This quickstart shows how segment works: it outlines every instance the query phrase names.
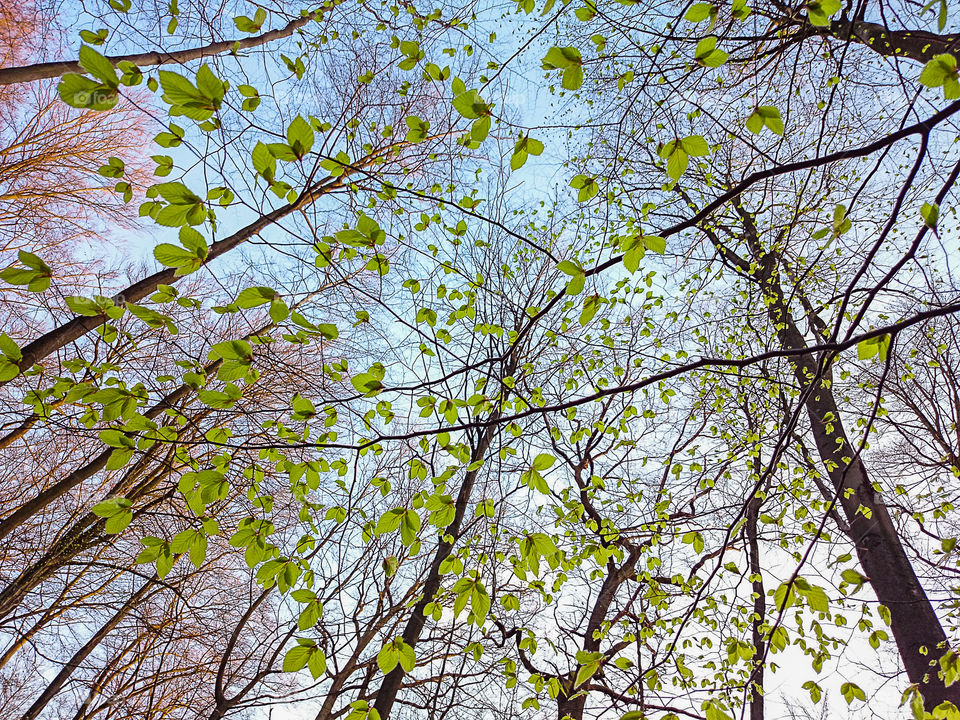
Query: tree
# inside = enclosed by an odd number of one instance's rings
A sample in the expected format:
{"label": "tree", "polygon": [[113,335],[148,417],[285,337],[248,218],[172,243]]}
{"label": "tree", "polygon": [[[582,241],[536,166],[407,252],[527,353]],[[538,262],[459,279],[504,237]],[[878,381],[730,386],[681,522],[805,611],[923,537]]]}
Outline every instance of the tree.
{"label": "tree", "polygon": [[[23,717],[266,717],[279,704],[321,720],[420,717],[763,718],[779,700],[807,692],[812,703],[893,715],[898,698],[918,720],[952,718],[960,705],[954,571],[956,443],[953,262],[959,34],[947,3],[729,2],[655,3],[638,0],[425,6],[419,3],[140,4],[111,0],[97,13],[67,3],[58,23],[81,30],[44,49],[11,47],[0,73],[4,118],[21,123],[0,172],[14,207],[3,285],[0,464],[0,615],[4,706]],[[118,258],[76,242],[115,233],[120,223],[137,238]],[[51,28],[49,17],[29,9],[15,22]]]}

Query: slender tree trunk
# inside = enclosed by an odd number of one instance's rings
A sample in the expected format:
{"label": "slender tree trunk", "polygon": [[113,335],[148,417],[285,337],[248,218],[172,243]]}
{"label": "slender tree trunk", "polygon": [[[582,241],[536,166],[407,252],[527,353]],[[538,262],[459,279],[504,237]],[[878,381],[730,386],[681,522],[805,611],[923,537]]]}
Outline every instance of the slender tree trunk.
{"label": "slender tree trunk", "polygon": [[49,685],[45,689],[38,698],[22,717],[22,720],[34,720],[44,709],[51,700],[57,695],[73,673],[97,647],[137,605],[154,583],[152,579],[144,583],[98,631],[79,649],[75,653]]}
{"label": "slender tree trunk", "polygon": [[750,570],[753,576],[752,585],[753,600],[752,640],[755,652],[752,670],[748,685],[750,709],[750,720],[764,720],[764,698],[763,694],[765,661],[764,656],[766,648],[762,630],[765,616],[765,592],[761,574],[762,570],[759,547],[758,520],[761,503],[761,498],[755,495],[748,502],[746,517],[746,531],[748,543]]}
{"label": "slender tree trunk", "polygon": [[[214,42],[203,46],[168,52],[160,51],[126,55],[106,56],[113,63],[126,61],[142,67],[169,64],[182,64],[190,61],[251,48],[261,46],[276,40],[288,37],[314,19],[315,12],[290,21],[283,27],[254,36],[239,39]],[[84,73],[78,62],[72,61],[44,63],[0,69],[0,85],[8,85],[29,82],[61,76],[68,73]]]}
{"label": "slender tree trunk", "polygon": [[[102,532],[107,521],[89,511],[70,527],[58,541],[36,562],[24,570],[6,587],[0,593],[0,618],[5,618],[17,608],[28,594],[41,583],[50,578],[55,572],[80,553],[111,538]],[[173,467],[166,463],[161,463],[142,483],[131,499],[135,499],[152,490],[161,479],[173,471]],[[112,489],[111,494],[121,494],[143,474],[143,468],[139,468],[135,474],[129,473]]]}
{"label": "slender tree trunk", "polygon": [[78,575],[65,585],[59,596],[43,614],[27,631],[17,634],[0,658],[0,670],[19,652],[19,650],[25,645],[53,620],[63,615],[69,607],[63,602],[81,575]]}
{"label": "slender tree trunk", "polygon": [[[816,447],[850,527],[850,536],[855,545],[858,558],[880,603],[889,608],[892,633],[910,682],[918,684],[928,710],[947,700],[960,707],[960,683],[947,688],[937,674],[937,662],[947,649],[947,638],[923,587],[917,578],[884,502],[870,480],[866,467],[848,438],[830,383],[818,378],[818,364],[812,354],[804,353],[793,358],[794,372],[800,387],[806,389],[812,383],[817,383],[805,403]],[[775,254],[766,254],[762,261],[764,290],[769,302],[768,313],[784,349],[801,350],[808,346],[794,319],[779,284]]]}
{"label": "slender tree trunk", "polygon": [[[442,581],[440,569],[443,562],[451,553],[464,518],[478,470],[473,470],[466,473],[455,503],[455,515],[453,521],[444,531],[444,535],[449,535],[454,542],[448,542],[441,539],[429,569],[421,598],[414,607],[402,635],[404,642],[414,649],[419,640],[426,622],[425,609],[428,604],[433,601]],[[405,671],[398,665],[386,675],[376,695],[375,707],[382,720],[386,720],[389,716],[401,686]],[[471,455],[471,464],[483,459],[492,441],[497,429],[496,421],[501,413],[498,409],[491,417],[492,422],[485,428]],[[505,374],[510,375],[513,370],[508,370]]]}
{"label": "slender tree trunk", "polygon": [[[227,253],[279,220],[311,204],[318,198],[343,186],[346,178],[351,174],[349,170],[337,178],[326,178],[315,183],[301,194],[296,200],[262,216],[235,233],[211,245],[205,263]],[[22,372],[107,321],[106,313],[93,316],[77,316],[66,323],[53,329],[21,348],[22,357],[18,364]],[[179,279],[174,268],[168,268],[151,275],[135,283],[113,296],[112,301],[118,305],[139,302],[157,290],[159,284],[175,284]],[[365,167],[371,164],[379,157],[391,151],[395,144],[358,162],[354,167]]]}
{"label": "slender tree trunk", "polygon": [[[42,491],[35,497],[19,507],[0,522],[0,540],[5,538],[24,522],[67,493],[105,468],[115,449],[108,448],[96,456],[85,465],[73,471],[67,476]],[[142,414],[149,419],[154,419],[189,393],[192,389],[183,384]],[[152,454],[148,451],[128,472],[134,471],[149,461]],[[154,448],[161,447],[154,444]]]}
{"label": "slender tree trunk", "polygon": [[18,426],[14,428],[7,434],[0,438],[0,450],[6,449],[17,440],[25,435],[36,423],[41,418],[37,413],[33,413],[23,420]]}
{"label": "slender tree trunk", "polygon": [[[591,611],[583,634],[584,638],[583,651],[594,654],[600,650],[601,638],[596,634],[607,620],[610,607],[621,585],[636,576],[636,566],[641,556],[641,548],[622,539],[612,541],[626,552],[627,557],[619,567],[612,560],[608,561],[607,572]],[[561,689],[557,699],[558,707],[558,719],[583,720],[588,693],[579,691],[575,684],[580,666],[576,666],[566,678],[560,678]],[[578,458],[577,463],[574,467],[574,480],[579,489],[580,500],[586,516],[596,522],[598,528],[603,527],[602,517],[593,505],[588,493],[588,484],[582,479],[582,471],[587,465],[587,461]]]}
{"label": "slender tree trunk", "polygon": [[845,41],[850,40],[863,45],[884,56],[909,59],[926,64],[937,54],[956,54],[960,48],[960,35],[941,35],[921,30],[892,31],[879,24],[857,20],[840,19],[833,21],[828,28],[814,28],[808,25],[810,34],[826,34],[833,38]]}
{"label": "slender tree trunk", "polygon": [[[0,541],[18,526],[48,505],[91,477],[105,467],[114,450],[109,447],[83,466],[74,471],[67,477],[42,491],[33,499],[18,508],[0,522]],[[142,414],[145,418],[153,420],[161,415],[169,409],[174,408],[194,391],[193,387],[183,384],[169,393]],[[204,366],[205,375],[210,376],[220,368],[223,360],[217,359]],[[274,323],[268,323],[249,335],[245,339],[266,332]],[[147,454],[140,462],[145,461]]]}
{"label": "slender tree trunk", "polygon": [[[619,568],[611,562],[608,566],[608,571],[594,604],[584,632],[583,651],[594,654],[600,650],[601,638],[594,636],[606,620],[609,609],[621,585],[629,579],[635,576],[635,567],[640,555],[639,548],[629,548],[629,556]],[[587,693],[574,686],[579,667],[576,667],[562,686],[558,701],[558,720],[583,720],[587,697]]]}
{"label": "slender tree trunk", "polygon": [[232,653],[241,633],[257,608],[267,599],[273,588],[268,588],[261,593],[249,606],[234,628],[226,647],[222,654],[216,677],[214,695],[215,705],[209,720],[220,720],[231,707],[231,700],[226,697],[225,688],[225,679],[227,667]]}

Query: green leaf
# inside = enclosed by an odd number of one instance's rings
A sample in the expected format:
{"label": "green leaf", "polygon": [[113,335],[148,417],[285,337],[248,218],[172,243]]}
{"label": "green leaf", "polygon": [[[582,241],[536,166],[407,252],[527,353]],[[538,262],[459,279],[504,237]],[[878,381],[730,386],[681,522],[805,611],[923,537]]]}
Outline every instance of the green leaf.
{"label": "green leaf", "polygon": [[634,273],[639,269],[640,262],[645,256],[646,250],[646,246],[641,236],[632,236],[621,239],[621,251],[623,254],[623,262],[625,267],[629,272]]}
{"label": "green leaf", "polygon": [[324,653],[317,647],[311,654],[308,660],[308,669],[315,680],[320,678],[326,670],[326,659]]}
{"label": "green leaf", "polygon": [[298,629],[302,631],[315,627],[320,620],[322,615],[322,605],[316,600],[306,604],[299,616],[298,621]]}
{"label": "green leaf", "polygon": [[706,720],[734,720],[717,701],[707,701],[703,703],[703,709],[705,714]]}
{"label": "green leaf", "polygon": [[582,57],[578,49],[571,47],[551,47],[541,62],[544,70],[560,69],[564,71],[561,80],[561,87],[570,90],[577,90],[583,85]]}
{"label": "green leaf", "polygon": [[848,568],[842,571],[841,576],[844,581],[854,586],[858,589],[867,582],[869,579],[856,570]]}
{"label": "green leaf", "polygon": [[94,300],[78,296],[69,296],[64,298],[67,306],[71,311],[79,315],[93,317],[101,314],[102,310],[98,306]]}
{"label": "green leaf", "polygon": [[578,320],[581,326],[586,326],[596,314],[602,303],[600,296],[596,295],[591,295],[585,299],[581,313]]}
{"label": "green leaf", "polygon": [[841,685],[841,693],[849,706],[855,699],[866,702],[866,694],[859,686],[851,682],[846,682]]}
{"label": "green leaf", "polygon": [[377,656],[377,664],[382,673],[387,674],[393,670],[397,665],[399,661],[399,653],[395,648],[391,642],[383,647]]}
{"label": "green leaf", "polygon": [[119,80],[114,67],[111,62],[98,52],[88,45],[82,45],[79,52],[79,64],[84,70],[98,80],[104,85],[110,88],[117,88],[119,85]]}
{"label": "green leaf", "polygon": [[840,10],[842,6],[841,0],[808,0],[807,5],[808,17],[812,25],[823,27],[829,27],[831,22],[830,18]]}
{"label": "green leaf", "polygon": [[97,504],[92,508],[92,512],[98,516],[104,518],[111,517],[127,509],[132,505],[131,501],[125,498],[110,498]]}
{"label": "green leaf", "polygon": [[792,606],[796,601],[796,588],[784,581],[777,589],[774,596],[774,602],[776,610],[786,609]]}
{"label": "green leaf", "polygon": [[598,194],[600,189],[595,179],[586,175],[581,174],[575,176],[570,182],[570,187],[578,190],[578,202],[585,202],[593,198]]}
{"label": "green leaf", "polygon": [[253,20],[246,16],[238,16],[234,18],[234,23],[237,29],[244,33],[255,34],[261,30],[267,17],[266,10],[261,7],[256,10]]}
{"label": "green leaf", "polygon": [[396,637],[393,641],[386,643],[378,654],[377,659],[378,666],[383,673],[386,674],[393,670],[398,664],[408,673],[414,669],[416,661],[413,649],[400,637]]}
{"label": "green leaf", "polygon": [[476,142],[481,142],[486,139],[489,133],[491,125],[491,119],[489,115],[485,115],[475,120],[472,125],[470,135],[471,139]]}
{"label": "green leaf", "polygon": [[489,107],[482,99],[476,90],[470,90],[457,95],[452,102],[454,108],[466,119],[476,119],[484,115],[489,115],[490,111]]}
{"label": "green leaf", "polygon": [[476,506],[475,513],[475,517],[482,517],[493,518],[495,514],[495,505],[492,499],[485,499]]}
{"label": "green leaf", "polygon": [[310,646],[298,645],[287,652],[284,657],[282,668],[283,672],[295,672],[300,670],[307,665],[312,649]]}
{"label": "green leaf", "polygon": [[695,61],[700,65],[706,67],[718,67],[724,64],[729,59],[729,54],[716,48],[717,40],[716,36],[709,36],[698,42],[695,52]]}
{"label": "green leaf", "polygon": [[116,106],[119,98],[118,90],[78,74],[68,73],[62,76],[57,88],[60,98],[71,107],[101,111],[109,110]]}
{"label": "green leaf", "polygon": [[78,33],[83,41],[91,45],[103,45],[109,35],[109,31],[105,28],[101,28],[95,32],[83,29]]}
{"label": "green leaf", "polygon": [[536,456],[533,462],[532,466],[534,470],[541,471],[545,470],[553,466],[557,459],[553,455],[546,453],[541,453]]}
{"label": "green leaf", "polygon": [[202,265],[202,260],[198,258],[193,254],[177,246],[166,243],[162,243],[154,248],[154,256],[161,264],[169,267],[173,267],[178,269],[177,275],[183,275],[196,270]]}
{"label": "green leaf", "polygon": [[6,333],[0,332],[0,352],[5,357],[15,362],[22,360],[22,353],[19,347]]}
{"label": "green leaf", "polygon": [[858,359],[863,360],[867,360],[875,357],[882,362],[886,361],[891,339],[890,334],[885,334],[878,336],[865,339],[857,344]]}
{"label": "green leaf", "polygon": [[822,691],[820,687],[816,682],[810,680],[803,683],[802,687],[808,690],[812,702],[815,704],[819,703],[822,695]]}
{"label": "green leaf", "polygon": [[782,136],[784,131],[784,125],[777,107],[771,106],[762,106],[755,109],[748,119],[746,125],[747,129],[754,134],[759,134],[765,126],[776,134]]}
{"label": "green leaf", "polygon": [[684,16],[684,20],[694,23],[698,23],[708,19],[715,11],[713,4],[703,2],[699,2],[692,5],[688,10]]}
{"label": "green leaf", "polygon": [[127,527],[132,520],[133,516],[131,511],[132,501],[125,498],[110,498],[95,505],[92,509],[93,513],[102,518],[106,519],[104,531],[108,534],[117,534]]}
{"label": "green leaf", "polygon": [[271,288],[262,286],[258,286],[244,289],[237,297],[235,301],[236,305],[242,309],[247,309],[266,304],[274,300],[277,296],[276,291]]}
{"label": "green leaf", "polygon": [[416,664],[416,658],[413,648],[407,644],[401,639],[396,640],[399,650],[399,659],[401,667],[407,672],[411,672],[414,668]]}
{"label": "green leaf", "polygon": [[825,591],[821,588],[817,586],[811,586],[811,588],[803,593],[810,607],[817,612],[829,613],[829,601]]}
{"label": "green leaf", "polygon": [[589,2],[583,7],[575,9],[575,14],[578,19],[583,22],[588,22],[596,16],[596,7],[591,3]]}
{"label": "green leaf", "polygon": [[640,240],[645,248],[657,254],[664,254],[666,250],[666,241],[664,238],[657,236],[643,236]]}
{"label": "green leaf", "polygon": [[421,528],[421,521],[419,516],[414,510],[406,510],[401,518],[400,526],[401,540],[402,544],[406,547],[410,547],[416,540],[417,535]]}
{"label": "green leaf", "polygon": [[701,135],[692,135],[679,140],[679,144],[686,153],[691,156],[705,156],[710,154],[709,146],[706,140]]}
{"label": "green leaf", "polygon": [[351,377],[351,383],[356,390],[368,397],[373,396],[383,390],[384,386],[382,382],[382,373],[379,377],[374,373],[370,371],[357,374]]}
{"label": "green leaf", "polygon": [[370,257],[364,268],[381,276],[386,275],[389,271],[390,264],[386,256],[380,253],[376,253]]}
{"label": "green leaf", "polygon": [[290,124],[287,129],[287,141],[297,159],[300,159],[310,152],[315,142],[315,135],[311,126],[302,116],[298,115]]}
{"label": "green leaf", "polygon": [[581,54],[577,48],[571,47],[551,47],[542,60],[542,66],[544,70],[562,69],[566,69],[576,65],[582,65],[582,59]]}
{"label": "green leaf", "polygon": [[430,122],[423,120],[417,116],[406,116],[405,123],[409,129],[405,137],[405,141],[411,143],[417,143],[421,142],[427,137],[430,127]]}
{"label": "green leaf", "polygon": [[241,340],[232,340],[218,343],[212,346],[210,355],[212,359],[218,357],[228,360],[245,362],[249,362],[253,357],[252,347],[248,342]]}
{"label": "green leaf", "polygon": [[398,529],[406,511],[406,508],[396,508],[385,513],[380,519],[375,527],[374,532],[377,536],[392,532]]}
{"label": "green leaf", "polygon": [[577,90],[582,86],[584,79],[583,71],[581,65],[574,65],[565,70],[562,76],[561,85],[565,89],[573,91]]}
{"label": "green leaf", "polygon": [[565,292],[567,295],[574,296],[580,294],[584,288],[586,278],[585,274],[581,272],[573,277],[566,285]]}
{"label": "green leaf", "polygon": [[599,660],[582,665],[578,668],[574,684],[577,688],[588,680],[599,670],[600,663]]}
{"label": "green leaf", "polygon": [[198,91],[210,104],[214,109],[219,108],[226,92],[226,85],[215,75],[210,67],[206,64],[202,64],[196,74],[196,82]]}
{"label": "green leaf", "polygon": [[173,105],[188,106],[198,104],[202,105],[205,99],[198,89],[190,80],[176,72],[161,69],[158,73],[160,85],[164,93],[164,100]]}

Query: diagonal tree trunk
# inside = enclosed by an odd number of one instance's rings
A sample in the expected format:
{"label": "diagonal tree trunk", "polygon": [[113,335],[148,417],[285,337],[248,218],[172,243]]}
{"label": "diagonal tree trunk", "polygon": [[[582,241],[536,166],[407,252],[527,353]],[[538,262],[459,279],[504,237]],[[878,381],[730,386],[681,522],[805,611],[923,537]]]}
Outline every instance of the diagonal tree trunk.
{"label": "diagonal tree trunk", "polygon": [[21,720],[34,720],[60,691],[76,670],[99,645],[139,603],[154,584],[154,579],[150,579],[144,583],[90,639],[81,647],[74,654],[31,706],[22,716]]}
{"label": "diagonal tree trunk", "polygon": [[[353,164],[341,176],[324,178],[305,189],[297,199],[266,214],[227,237],[210,245],[205,264],[231,251],[281,219],[307,207],[321,197],[344,187],[354,171],[376,165],[379,160],[405,144],[401,142],[388,145]],[[106,322],[108,318],[105,313],[92,316],[77,316],[64,324],[54,328],[21,349],[21,358],[17,363],[22,372]],[[175,284],[179,279],[174,268],[166,268],[134,283],[112,297],[113,302],[121,306],[127,303],[137,303],[156,291],[160,284]],[[0,381],[0,385],[5,385],[8,381]]]}
{"label": "diagonal tree trunk", "polygon": [[[425,607],[434,600],[442,581],[440,570],[442,564],[451,553],[461,528],[477,475],[480,469],[466,472],[455,503],[455,515],[453,521],[444,531],[444,535],[452,537],[451,543],[441,539],[430,566],[421,598],[414,607],[402,634],[403,641],[412,648],[416,647],[426,623]],[[376,694],[375,708],[382,720],[387,720],[400,690],[405,672],[399,664],[387,674]],[[491,421],[484,430],[471,454],[471,464],[484,458],[497,430],[497,421],[501,415],[498,408],[491,416]],[[512,374],[514,365],[512,361],[509,369],[505,370],[505,375]]]}
{"label": "diagonal tree trunk", "polygon": [[[89,512],[78,520],[35,562],[25,569],[5,587],[0,592],[0,619],[6,618],[18,608],[29,593],[83,551],[109,540],[113,537],[104,533],[105,519]],[[171,468],[161,465],[145,478],[137,495],[145,494],[155,488],[157,483],[169,474]],[[113,490],[118,492],[141,476],[139,472],[132,477],[126,476]]]}
{"label": "diagonal tree trunk", "polygon": [[[167,64],[181,64],[194,60],[261,46],[280,39],[288,37],[314,19],[316,12],[292,20],[283,27],[250,37],[215,42],[202,46],[175,51],[157,51],[134,54],[106,56],[112,63],[127,61],[139,66],[153,66]],[[83,73],[84,71],[77,61],[61,61],[0,69],[0,85],[7,85],[29,82],[61,76],[68,73]]]}
{"label": "diagonal tree trunk", "polygon": [[[817,360],[811,353],[801,352],[791,359],[795,377],[802,391],[809,391],[805,404],[815,446],[848,523],[858,558],[878,599],[890,612],[891,630],[910,682],[918,684],[928,711],[947,700],[960,707],[960,684],[947,687],[937,673],[937,661],[948,649],[946,636],[935,611],[909,560],[896,527],[879,492],[874,488],[865,465],[850,441],[829,380],[825,378]],[[761,250],[752,222],[740,208],[746,227],[747,241],[757,261],[756,280],[760,285],[767,304],[767,313],[782,349],[804,351],[807,343],[793,316],[780,282],[779,255]],[[724,247],[725,257],[731,252]]]}
{"label": "diagonal tree trunk", "polygon": [[[22,505],[0,521],[0,541],[8,536],[14,529],[48,505],[91,477],[104,468],[114,452],[114,448],[107,448],[81,467],[75,470],[66,477],[40,492],[36,497]],[[160,416],[169,409],[174,409],[182,401],[193,393],[196,389],[183,383],[162,398],[143,413],[143,417],[152,420]],[[204,372],[207,377],[217,372],[222,364],[222,359],[217,359],[204,366]],[[272,321],[243,337],[247,339],[263,333],[273,326]],[[149,458],[149,451],[139,463]]]}

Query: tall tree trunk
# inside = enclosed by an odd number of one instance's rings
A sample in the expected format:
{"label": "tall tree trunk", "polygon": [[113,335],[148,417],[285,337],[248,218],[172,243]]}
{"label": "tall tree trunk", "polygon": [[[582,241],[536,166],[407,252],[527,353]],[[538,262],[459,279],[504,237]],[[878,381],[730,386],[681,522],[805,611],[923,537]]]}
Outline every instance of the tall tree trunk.
{"label": "tall tree trunk", "polygon": [[80,648],[74,654],[54,679],[45,689],[38,698],[22,717],[22,720],[34,720],[60,691],[65,683],[69,680],[73,673],[96,648],[103,640],[137,605],[154,583],[153,578],[144,583],[90,639]]}
{"label": "tall tree trunk", "polygon": [[[748,502],[746,517],[746,528],[750,569],[753,576],[752,585],[753,600],[752,640],[755,653],[748,688],[750,708],[750,720],[764,720],[764,698],[763,694],[765,661],[764,655],[766,648],[762,629],[765,618],[765,595],[761,572],[758,527],[758,520],[761,503],[761,498],[755,494]],[[759,457],[754,463],[759,466]]]}
{"label": "tall tree trunk", "polygon": [[[352,164],[342,175],[317,181],[303,191],[297,199],[260,217],[226,238],[215,242],[210,246],[205,263],[226,254],[281,219],[310,205],[319,198],[344,186],[354,171],[374,165],[381,157],[392,153],[404,142],[389,145]],[[107,315],[102,313],[94,316],[77,316],[62,325],[56,327],[21,348],[21,358],[17,363],[22,372],[98,327],[107,321]],[[176,274],[176,268],[166,268],[132,284],[112,297],[114,303],[121,306],[127,303],[137,303],[156,291],[160,284],[174,284],[180,279]],[[4,380],[0,385],[5,384],[11,380]]]}
{"label": "tall tree trunk", "polygon": [[[593,605],[584,633],[583,650],[588,653],[595,653],[600,651],[601,638],[597,633],[607,619],[607,614],[620,586],[636,574],[636,564],[640,557],[640,548],[630,547],[628,558],[618,568],[611,560],[608,564],[608,572]],[[558,698],[558,720],[583,720],[587,696],[587,692],[582,692],[575,686],[579,665],[570,674],[566,682],[562,682],[561,692]]]}
{"label": "tall tree trunk", "polygon": [[[10,534],[14,529],[48,505],[91,477],[104,468],[114,452],[114,448],[107,448],[83,466],[74,471],[69,475],[40,492],[36,497],[22,505],[0,522],[0,541]],[[182,384],[163,397],[141,415],[147,419],[154,420],[170,409],[174,409],[196,390],[191,385]],[[222,359],[217,359],[203,366],[204,374],[208,377],[216,373],[222,364]],[[257,330],[245,336],[247,340],[266,331],[273,326],[272,322],[264,325]],[[150,450],[133,467],[138,467],[150,458]],[[200,417],[207,413],[203,410]]]}
{"label": "tall tree trunk", "polygon": [[[416,647],[426,622],[425,607],[433,601],[440,587],[442,580],[440,569],[443,562],[451,553],[459,533],[479,469],[466,472],[455,503],[455,515],[452,523],[445,529],[443,534],[452,537],[451,543],[441,539],[430,566],[421,598],[414,607],[402,634],[403,641],[412,648]],[[387,720],[397,697],[405,672],[399,664],[387,674],[376,694],[375,708],[380,716],[381,720]],[[483,460],[497,430],[497,421],[501,413],[498,408],[491,416],[491,422],[485,428],[471,454],[470,464]],[[513,369],[505,371],[505,375],[512,374]]]}
{"label": "tall tree trunk", "polygon": [[[849,441],[829,380],[820,377],[817,361],[812,354],[803,352],[793,358],[794,374],[801,388],[807,390],[814,383],[805,405],[816,447],[850,527],[850,534],[860,562],[878,599],[890,611],[891,629],[903,664],[911,683],[918,683],[928,711],[945,700],[960,706],[960,683],[947,688],[937,673],[937,662],[947,649],[947,639],[936,613],[915,573],[884,502],[873,486],[864,463]],[[807,344],[792,315],[779,283],[777,255],[769,252],[761,258],[763,290],[768,302],[768,316],[776,329],[780,345],[786,350],[805,350]]]}
{"label": "tall tree trunk", "polygon": [[[169,64],[182,64],[190,61],[265,45],[270,42],[290,36],[313,19],[316,13],[311,13],[291,21],[283,27],[254,36],[239,39],[218,41],[202,46],[167,52],[161,51],[124,55],[106,56],[113,63],[126,61],[142,67]],[[78,62],[72,61],[63,61],[35,64],[27,66],[4,68],[0,69],[0,85],[8,85],[29,82],[61,76],[68,73],[84,73]]]}
{"label": "tall tree trunk", "polygon": [[[105,519],[88,512],[73,524],[43,555],[40,559],[24,570],[0,592],[0,619],[5,618],[17,608],[29,593],[80,553],[114,537],[104,534]],[[131,499],[135,499],[151,491],[165,477],[176,469],[167,463],[161,462],[142,482],[137,491],[131,494]],[[142,473],[138,472],[132,476],[128,474],[112,488],[112,494],[122,494]]]}

